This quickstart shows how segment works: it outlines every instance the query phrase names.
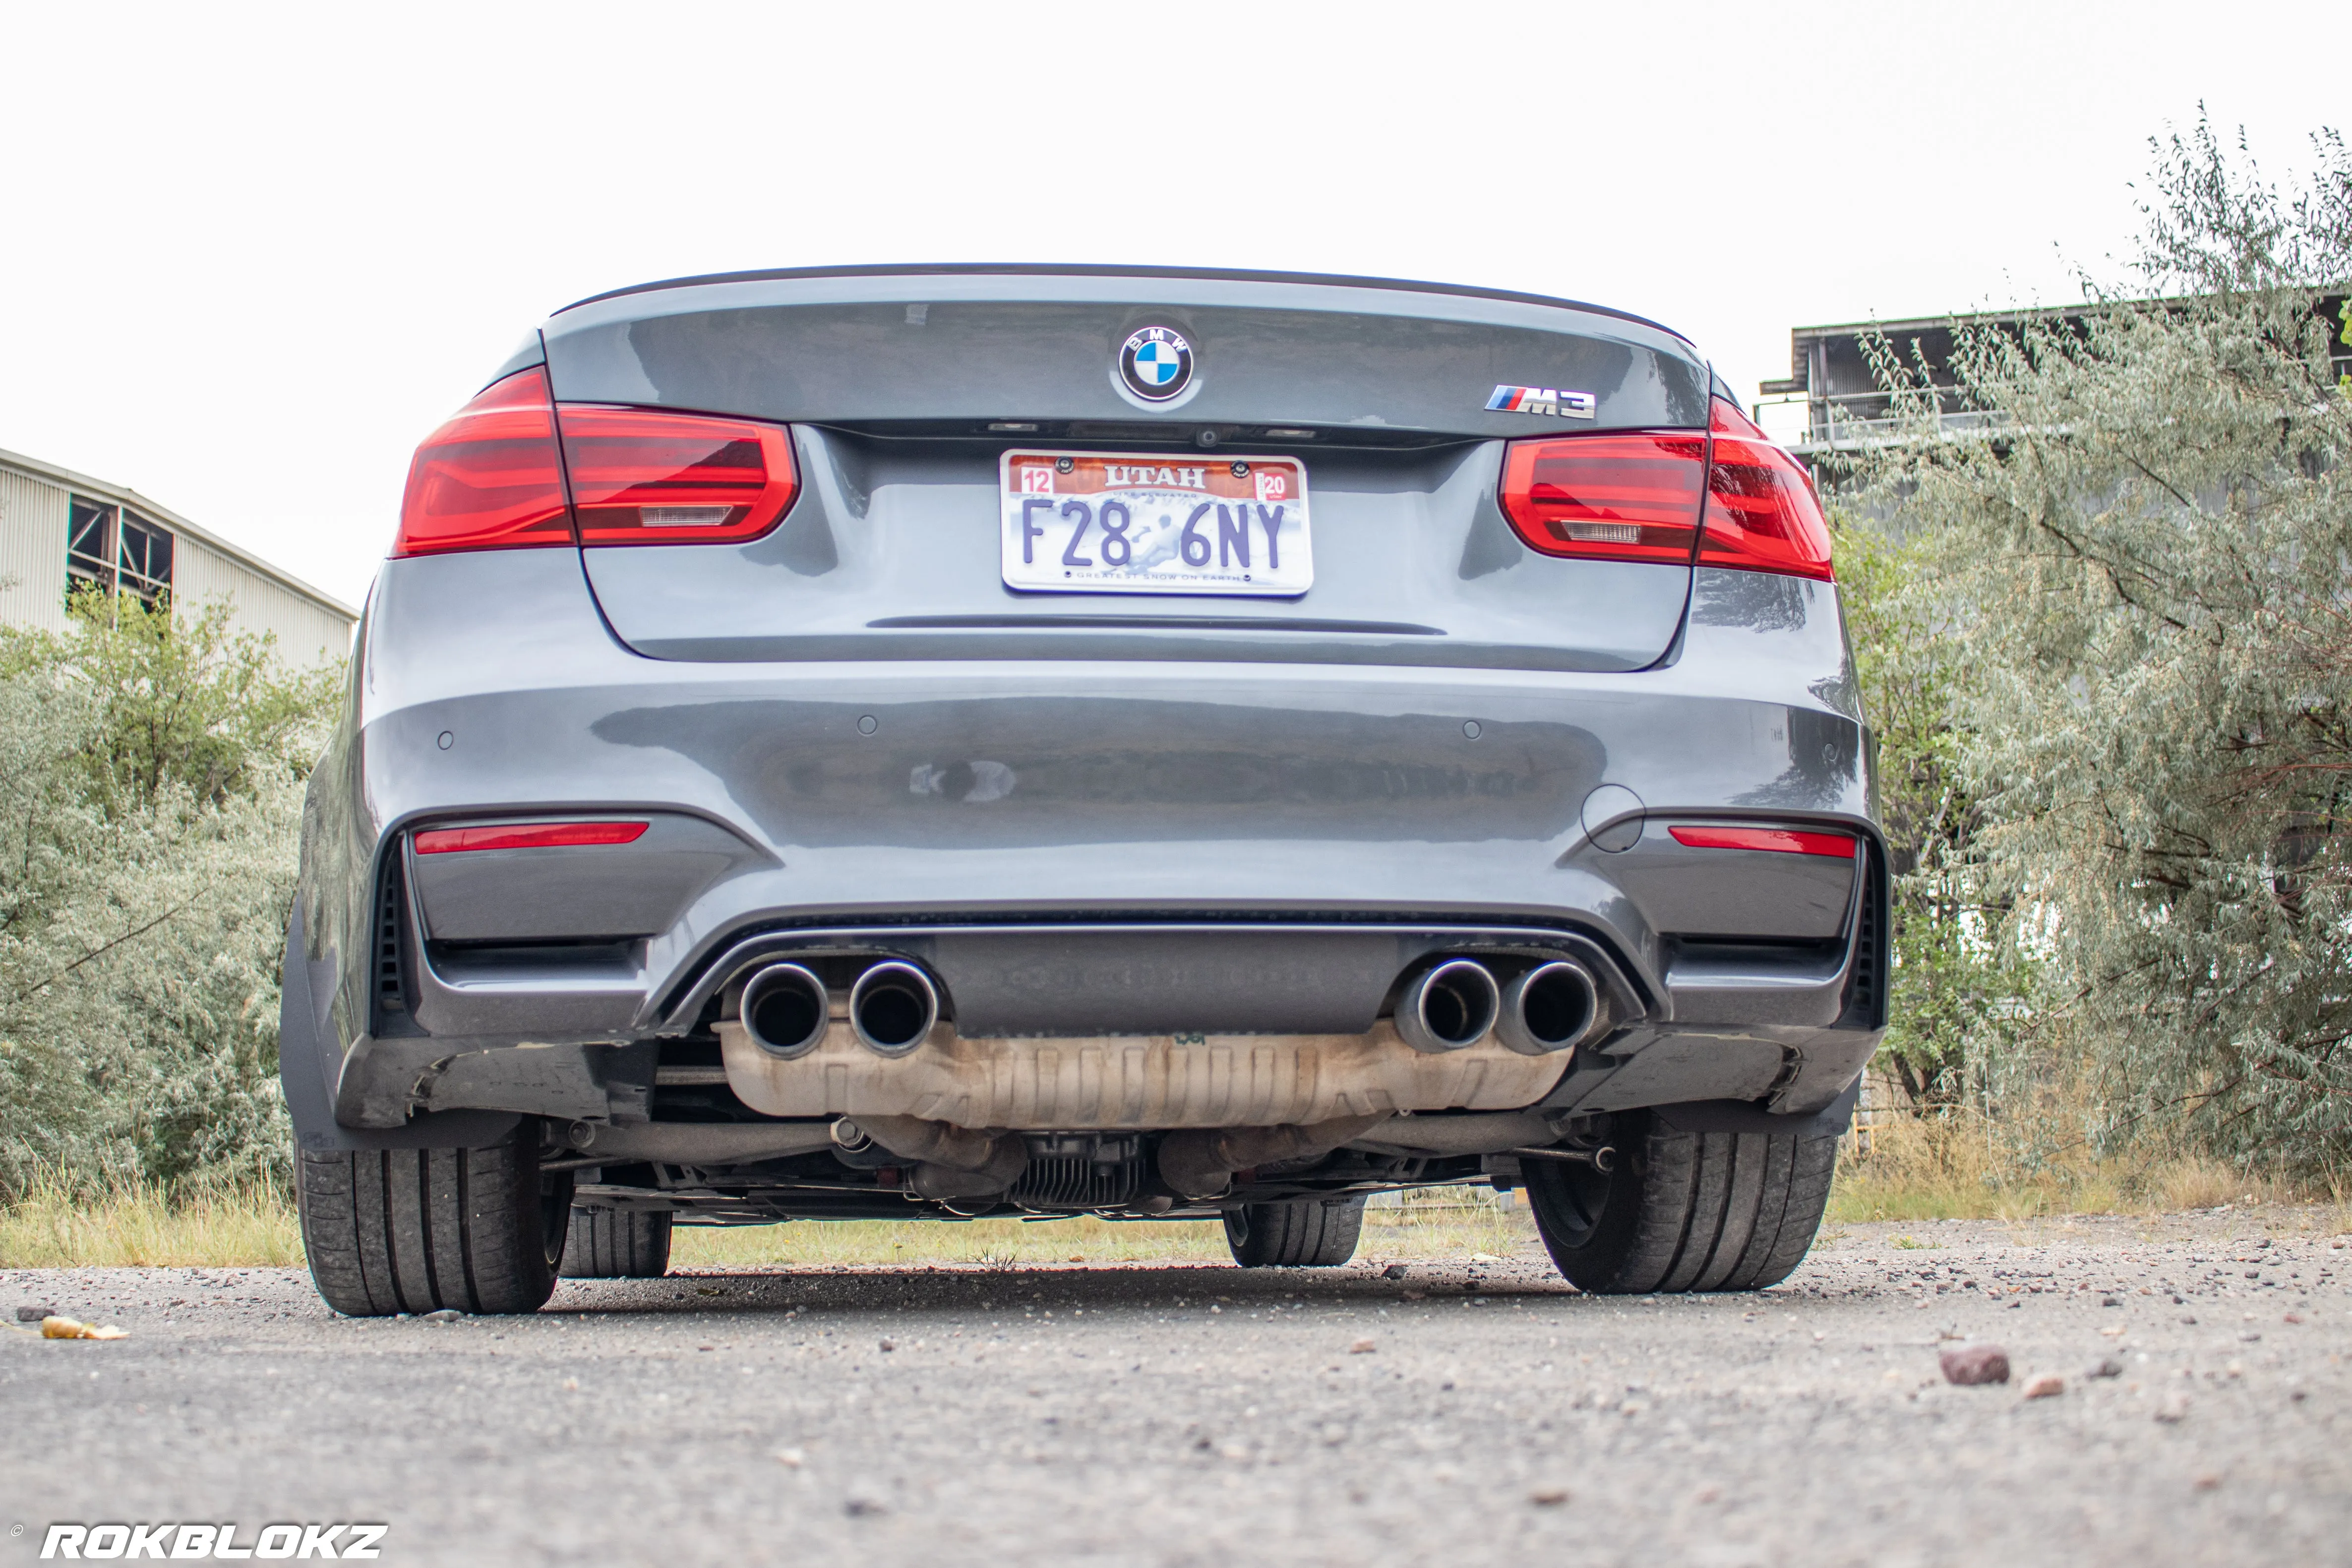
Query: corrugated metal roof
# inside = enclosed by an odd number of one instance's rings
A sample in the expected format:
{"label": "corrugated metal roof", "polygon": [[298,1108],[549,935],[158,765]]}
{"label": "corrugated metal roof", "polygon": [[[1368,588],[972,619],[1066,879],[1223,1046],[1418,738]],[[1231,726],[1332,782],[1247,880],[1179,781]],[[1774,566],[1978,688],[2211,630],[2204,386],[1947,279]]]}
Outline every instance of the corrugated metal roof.
{"label": "corrugated metal roof", "polygon": [[1894,319],[1791,328],[1793,338],[1856,337],[1877,332],[1891,336],[1949,328],[1956,324],[1998,323],[2080,317],[2099,308],[2095,303],[2078,303],[2071,305],[2023,307],[1981,311],[1958,311],[1924,318]]}
{"label": "corrugated metal roof", "polygon": [[11,468],[50,483],[130,508],[241,565],[352,624],[356,624],[360,612],[246,550],[214,534],[136,491],[33,458],[0,448],[0,468]]}

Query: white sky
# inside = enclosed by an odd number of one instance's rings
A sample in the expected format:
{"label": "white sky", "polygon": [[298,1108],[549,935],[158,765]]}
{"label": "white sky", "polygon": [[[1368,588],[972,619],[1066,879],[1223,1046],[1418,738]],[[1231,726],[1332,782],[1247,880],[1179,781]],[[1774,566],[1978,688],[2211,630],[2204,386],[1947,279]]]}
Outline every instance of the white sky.
{"label": "white sky", "polygon": [[761,267],[963,259],[1213,265],[1421,278],[1559,294],[1648,314],[1693,337],[1744,395],[1786,370],[1790,326],[2076,297],[2068,267],[2127,254],[2148,136],[2192,121],[2200,99],[2278,177],[2309,167],[2307,132],[2352,118],[2336,89],[2347,33],[2338,4],[2128,3],[1530,5],[120,5],[0,1],[0,445],[130,486],[356,605],[390,539],[410,451],[549,310],[604,289],[677,275]]}

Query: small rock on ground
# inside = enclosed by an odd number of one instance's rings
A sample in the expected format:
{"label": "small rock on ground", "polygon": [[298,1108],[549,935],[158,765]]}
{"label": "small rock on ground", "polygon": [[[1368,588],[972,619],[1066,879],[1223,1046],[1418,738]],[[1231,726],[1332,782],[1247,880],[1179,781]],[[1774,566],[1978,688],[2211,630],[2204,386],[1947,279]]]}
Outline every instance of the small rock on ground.
{"label": "small rock on ground", "polygon": [[1939,1361],[1943,1374],[1948,1383],[1958,1385],[1979,1385],[2007,1383],[2011,1375],[2010,1362],[2005,1350],[1997,1344],[1977,1343],[1947,1348],[1940,1352]]}

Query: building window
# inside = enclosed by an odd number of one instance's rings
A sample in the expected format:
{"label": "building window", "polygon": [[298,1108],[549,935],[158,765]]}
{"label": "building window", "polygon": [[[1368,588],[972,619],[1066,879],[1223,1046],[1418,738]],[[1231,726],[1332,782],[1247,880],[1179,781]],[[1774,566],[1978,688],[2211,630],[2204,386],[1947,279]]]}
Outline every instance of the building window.
{"label": "building window", "polygon": [[121,508],[76,496],[69,499],[68,567],[68,597],[79,589],[111,595],[127,592],[152,608],[172,588],[174,538],[168,529]]}
{"label": "building window", "polygon": [[168,530],[125,510],[120,520],[120,583],[123,591],[136,595],[152,608],[172,586],[173,537]]}
{"label": "building window", "polygon": [[114,589],[114,574],[116,509],[72,496],[69,500],[68,570],[68,597],[78,589],[92,589],[110,595]]}

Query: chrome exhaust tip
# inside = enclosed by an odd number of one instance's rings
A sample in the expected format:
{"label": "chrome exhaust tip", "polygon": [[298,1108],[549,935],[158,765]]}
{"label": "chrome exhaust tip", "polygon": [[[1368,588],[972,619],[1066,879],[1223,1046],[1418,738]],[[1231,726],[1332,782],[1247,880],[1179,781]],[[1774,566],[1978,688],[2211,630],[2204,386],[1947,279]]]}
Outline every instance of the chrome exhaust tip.
{"label": "chrome exhaust tip", "polygon": [[864,972],[852,987],[848,1016],[858,1038],[866,1047],[884,1057],[906,1056],[924,1042],[939,1019],[938,991],[924,971],[911,963],[894,961],[876,964]]}
{"label": "chrome exhaust tip", "polygon": [[803,1056],[822,1043],[829,1024],[829,998],[824,983],[813,971],[798,963],[778,963],[761,969],[744,986],[739,1003],[739,1016],[747,1033],[761,1048],[780,1058],[790,1059]]}
{"label": "chrome exhaust tip", "polygon": [[1600,995],[1595,979],[1583,965],[1569,961],[1553,961],[1536,966],[1512,980],[1503,992],[1498,1034],[1505,1047],[1525,1056],[1539,1056],[1573,1049],[1591,1034],[1600,1016]]}
{"label": "chrome exhaust tip", "polygon": [[1395,1007],[1394,1023],[1399,1034],[1413,1049],[1427,1054],[1442,1054],[1473,1046],[1494,1027],[1500,1011],[1500,994],[1495,979],[1482,964],[1466,959],[1453,959],[1432,967],[1409,984]]}

